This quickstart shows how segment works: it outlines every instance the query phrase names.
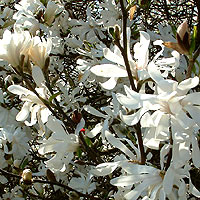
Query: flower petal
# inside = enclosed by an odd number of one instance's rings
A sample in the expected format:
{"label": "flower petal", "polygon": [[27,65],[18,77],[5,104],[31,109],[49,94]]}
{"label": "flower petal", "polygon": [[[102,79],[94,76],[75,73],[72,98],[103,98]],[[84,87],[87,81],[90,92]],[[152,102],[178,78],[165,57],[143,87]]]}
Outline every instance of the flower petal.
{"label": "flower petal", "polygon": [[118,65],[108,64],[104,64],[100,65],[96,65],[94,66],[90,69],[92,73],[93,73],[98,76],[105,77],[126,77],[128,76],[127,73],[126,69],[124,67],[116,66]]}

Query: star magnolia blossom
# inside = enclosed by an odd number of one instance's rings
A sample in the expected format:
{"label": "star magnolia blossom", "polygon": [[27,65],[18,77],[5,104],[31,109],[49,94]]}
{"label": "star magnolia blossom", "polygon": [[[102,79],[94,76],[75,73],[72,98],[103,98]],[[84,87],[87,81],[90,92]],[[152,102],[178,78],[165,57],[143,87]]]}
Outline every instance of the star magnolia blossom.
{"label": "star magnolia blossom", "polygon": [[[109,48],[105,48],[103,49],[104,57],[108,60],[117,64],[106,64],[96,65],[91,68],[91,72],[98,76],[109,78],[109,80],[101,84],[102,87],[109,90],[114,88],[116,86],[118,78],[128,77],[127,73],[126,68],[124,61],[124,60],[118,47],[115,44],[114,48],[114,52],[112,52]],[[130,52],[130,33],[131,35],[130,29],[127,29],[127,41],[128,53],[128,57],[130,68],[134,77],[140,80],[143,80],[149,78],[148,70],[149,60],[149,50],[148,50],[150,42],[150,38],[149,34],[143,31],[140,31],[140,42],[137,42],[134,47],[134,56],[135,60],[134,61]],[[169,71],[172,69],[166,69],[165,65],[173,66],[174,69],[179,63],[179,57],[178,53],[173,53],[173,57],[171,58],[165,59],[167,58],[160,59],[157,63],[159,64],[160,70]],[[158,45],[162,47],[162,50],[154,57],[153,61],[155,62],[158,57],[162,54],[164,50],[164,46],[162,45],[162,41],[159,40],[154,42],[155,45]]]}
{"label": "star magnolia blossom", "polygon": [[[103,49],[104,57],[108,60],[117,64],[106,64],[96,65],[91,68],[91,72],[98,76],[109,78],[109,80],[100,85],[106,89],[112,89],[116,86],[118,78],[128,77],[125,65],[124,60],[118,47],[115,44],[114,48],[114,52],[112,52],[109,48],[105,48]],[[130,29],[127,29],[127,37],[128,53],[128,57],[130,66],[133,74],[136,75],[136,66],[135,62],[132,58],[131,54],[130,53],[130,46],[129,48],[130,42]],[[147,33],[143,32],[140,32],[141,42],[141,47],[142,45],[145,46],[146,44],[148,51],[148,47],[150,40]],[[142,55],[146,56],[146,52],[143,51]]]}
{"label": "star magnolia blossom", "polygon": [[[0,131],[0,145],[1,143],[4,147],[4,152],[7,154],[13,154],[14,159],[22,159],[28,152],[29,146],[27,142],[28,142],[28,139],[25,132],[24,133],[20,127],[16,128],[15,126],[6,126],[5,128],[1,128]],[[9,150],[8,144],[9,142],[12,146],[12,148],[13,149]]]}
{"label": "star magnolia blossom", "polygon": [[23,54],[25,57],[24,61],[26,61],[28,58],[28,51],[30,47],[32,42],[30,34],[28,31],[16,31],[13,33],[12,33],[8,30],[6,30],[3,35],[3,39],[0,40],[0,59],[2,59],[12,65],[12,67],[17,68],[20,64],[22,56]]}
{"label": "star magnolia blossom", "polygon": [[[141,195],[144,199],[159,200],[172,199],[176,200],[180,199],[187,200],[187,192],[189,191],[196,196],[199,197],[200,194],[194,186],[191,181],[189,171],[190,167],[188,165],[183,168],[175,169],[170,166],[166,172],[160,170],[150,166],[140,165],[129,162],[123,165],[122,168],[125,172],[125,174],[111,180],[111,184],[122,187],[132,187],[134,184],[134,188],[129,192],[124,195],[126,200],[137,200]],[[189,186],[188,188],[183,178],[189,178]]]}
{"label": "star magnolia blossom", "polygon": [[[22,107],[20,112],[17,114],[16,119],[18,121],[24,121],[27,126],[31,126],[35,124],[36,124],[37,120],[41,127],[44,123],[46,123],[48,119],[48,117],[51,113],[47,107],[44,104],[38,97],[35,93],[19,85],[12,85],[8,87],[9,92],[19,95],[20,99],[25,102]],[[47,89],[44,85],[42,86],[43,81],[44,83],[44,77],[40,68],[36,66],[32,68],[32,74],[33,78],[38,86],[38,87],[34,89],[36,90],[39,95],[44,99],[48,99],[48,93]],[[28,118],[30,112],[31,114],[31,122],[25,121]]]}
{"label": "star magnolia blossom", "polygon": [[[144,142],[149,148],[158,149],[160,141],[168,140],[170,136],[169,130],[170,122],[172,129],[172,134],[174,137],[178,137],[177,133],[178,127],[176,124],[178,124],[185,129],[192,129],[196,123],[200,128],[200,121],[199,117],[200,113],[200,101],[199,103],[200,94],[199,92],[187,94],[191,88],[196,87],[199,83],[199,78],[197,77],[187,79],[179,83],[175,81],[171,80],[165,80],[157,69],[153,63],[148,67],[151,78],[156,82],[156,89],[158,94],[155,95],[138,93],[130,89],[126,85],[125,88],[126,96],[122,94],[117,94],[117,98],[119,102],[127,108],[131,110],[136,110],[134,114],[128,115],[123,115],[121,112],[121,119],[128,125],[133,125],[137,123],[141,120],[142,127],[152,127],[155,129],[149,131],[146,135]],[[189,112],[190,118],[188,115]]]}
{"label": "star magnolia blossom", "polygon": [[43,155],[47,153],[51,153],[56,152],[54,156],[52,158],[45,162],[47,167],[53,170],[54,171],[61,171],[61,172],[65,171],[68,165],[73,158],[74,156],[73,152],[74,152],[78,149],[79,143],[78,136],[74,134],[69,134],[63,127],[63,126],[62,122],[56,119],[52,116],[49,116],[49,117],[48,121],[46,125],[53,133],[47,140],[42,140],[40,146],[39,153]]}
{"label": "star magnolia blossom", "polygon": [[44,69],[46,60],[48,57],[51,51],[52,45],[52,40],[49,38],[47,38],[46,42],[43,38],[42,42],[41,39],[37,36],[33,38],[33,42],[31,48],[29,50],[29,54],[30,58],[34,63],[34,64],[38,66],[42,69]]}

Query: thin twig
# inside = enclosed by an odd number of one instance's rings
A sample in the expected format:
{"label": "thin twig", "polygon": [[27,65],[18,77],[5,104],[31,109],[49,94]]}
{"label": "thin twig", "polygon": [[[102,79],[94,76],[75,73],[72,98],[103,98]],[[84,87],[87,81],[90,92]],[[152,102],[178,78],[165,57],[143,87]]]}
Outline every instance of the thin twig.
{"label": "thin twig", "polygon": [[[120,0],[120,3],[122,12],[123,30],[123,46],[122,48],[118,40],[116,41],[121,52],[124,60],[125,64],[129,79],[132,90],[137,91],[136,87],[135,86],[132,74],[129,63],[128,59],[127,50],[127,30],[126,32],[127,24],[127,20],[128,14],[126,8],[125,9],[123,0]],[[142,136],[141,127],[140,123],[139,123],[134,126],[135,127],[138,140],[139,148],[140,148],[141,160],[141,164],[145,164],[146,158],[145,152],[144,149],[143,141]]]}
{"label": "thin twig", "polygon": [[122,12],[122,16],[123,32],[123,48],[121,48],[121,44],[120,46],[118,42],[118,44],[120,48],[120,50],[122,54],[125,64],[128,75],[128,76],[130,83],[131,87],[135,92],[136,90],[136,89],[133,78],[128,59],[127,50],[127,30],[126,32],[127,24],[127,20],[128,14],[125,7],[124,8],[124,4],[123,0],[120,0],[120,3]]}

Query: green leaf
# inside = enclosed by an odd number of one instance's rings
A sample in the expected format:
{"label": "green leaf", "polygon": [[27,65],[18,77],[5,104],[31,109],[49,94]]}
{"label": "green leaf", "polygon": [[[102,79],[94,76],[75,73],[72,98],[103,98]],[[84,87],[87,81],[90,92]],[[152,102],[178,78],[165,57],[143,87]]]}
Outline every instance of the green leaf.
{"label": "green leaf", "polygon": [[79,157],[77,158],[81,158],[82,154],[82,151],[80,147],[79,147],[76,152],[76,155]]}
{"label": "green leaf", "polygon": [[90,147],[92,146],[92,144],[91,140],[87,137],[85,139],[86,144]]}
{"label": "green leaf", "polygon": [[49,98],[49,102],[52,102],[54,98],[55,99],[59,94],[60,96],[61,92],[58,92],[54,94]]}
{"label": "green leaf", "polygon": [[115,39],[115,31],[113,27],[109,27],[109,29],[108,30],[112,37]]}
{"label": "green leaf", "polygon": [[25,168],[29,161],[28,162],[28,158],[26,159],[21,163],[20,168],[23,170]]}
{"label": "green leaf", "polygon": [[192,34],[190,47],[189,52],[191,55],[194,51],[196,46],[195,43],[197,35],[197,26],[194,26],[193,30],[193,34]]}

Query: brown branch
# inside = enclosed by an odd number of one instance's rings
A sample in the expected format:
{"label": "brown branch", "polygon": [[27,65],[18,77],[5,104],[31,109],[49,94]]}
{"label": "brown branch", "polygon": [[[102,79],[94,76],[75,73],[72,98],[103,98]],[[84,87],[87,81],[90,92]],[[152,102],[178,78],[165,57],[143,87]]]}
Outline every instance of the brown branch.
{"label": "brown branch", "polygon": [[128,14],[125,7],[124,6],[123,0],[120,0],[120,3],[122,12],[122,16],[123,32],[123,49],[121,46],[118,40],[118,42],[117,42],[124,60],[130,83],[131,87],[135,92],[136,90],[136,89],[133,78],[128,59],[127,52],[127,32],[126,30],[127,26],[127,22]]}
{"label": "brown branch", "polygon": [[200,53],[200,45],[199,45],[193,56],[190,58],[189,59],[188,72],[187,70],[186,78],[190,78],[192,73],[192,71],[194,64]]}
{"label": "brown branch", "polygon": [[[100,198],[94,197],[88,194],[84,194],[80,192],[79,192],[72,188],[68,186],[56,181],[52,181],[44,180],[34,178],[30,181],[33,183],[37,183],[35,182],[41,183],[53,185],[56,185],[66,189],[70,191],[73,191],[77,193],[80,197],[84,197],[88,198],[92,200],[100,200]],[[12,177],[16,178],[20,180],[22,177],[19,175],[14,174],[6,171],[0,168],[0,173],[6,176]]]}
{"label": "brown branch", "polygon": [[[122,0],[120,0],[120,2],[122,13],[123,33],[123,46],[122,48],[118,40],[116,41],[123,57],[125,64],[129,79],[132,90],[137,91],[136,87],[135,86],[132,74],[129,63],[127,53],[127,30],[126,32],[127,24],[127,20],[128,14],[126,8],[124,6],[124,1]],[[145,164],[146,158],[145,152],[144,149],[143,141],[142,137],[141,126],[139,122],[138,124],[133,127],[135,127],[138,140],[139,148],[140,148],[141,160],[141,164]]]}

